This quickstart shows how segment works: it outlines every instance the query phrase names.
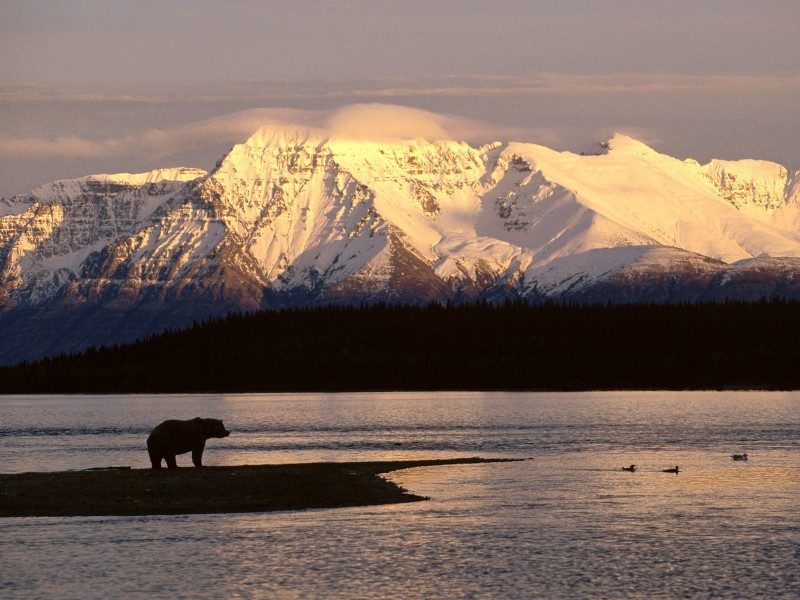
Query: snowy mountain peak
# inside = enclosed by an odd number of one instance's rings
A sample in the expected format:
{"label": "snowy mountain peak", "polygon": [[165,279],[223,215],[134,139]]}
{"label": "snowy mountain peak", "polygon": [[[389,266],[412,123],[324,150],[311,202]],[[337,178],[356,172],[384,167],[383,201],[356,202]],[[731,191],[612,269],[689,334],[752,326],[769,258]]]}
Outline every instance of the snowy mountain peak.
{"label": "snowy mountain peak", "polygon": [[327,141],[395,144],[410,141],[420,142],[453,140],[459,137],[451,132],[453,122],[464,125],[465,119],[435,114],[424,110],[385,104],[356,104],[330,111],[307,112],[287,110],[273,111],[264,123],[245,143],[250,146],[263,148],[279,146],[320,145]]}
{"label": "snowy mountain peak", "polygon": [[748,160],[731,161],[713,160],[705,168],[707,177],[718,187],[726,200],[741,210],[751,206],[771,212],[785,204],[788,179],[788,172],[783,166],[768,161]]}
{"label": "snowy mountain peak", "polygon": [[101,190],[101,189],[121,191],[122,188],[139,188],[148,184],[157,184],[163,182],[177,182],[182,183],[195,180],[206,175],[206,171],[197,168],[176,167],[158,169],[142,173],[95,174],[71,179],[58,180],[44,184],[35,188],[31,192],[13,198],[0,200],[0,214],[3,214],[3,202],[7,206],[11,204],[29,204],[33,201],[52,202],[74,197],[87,189]]}
{"label": "snowy mountain peak", "polygon": [[[323,115],[315,122],[298,123],[289,118],[264,126],[222,158],[212,172],[181,168],[137,174],[95,175],[45,184],[28,194],[0,201],[0,313],[53,306],[53,315],[75,306],[129,314],[170,314],[165,327],[228,311],[337,302],[417,302],[521,297],[539,301],[544,298],[681,300],[724,297],[735,281],[740,294],[793,293],[800,279],[800,179],[777,164],[760,161],[713,161],[707,165],[667,156],[628,136],[616,134],[596,152],[583,155],[520,142],[497,142],[476,148],[447,136],[447,119],[410,109],[364,105]],[[155,321],[148,321],[136,333],[153,331]]]}
{"label": "snowy mountain peak", "polygon": [[183,182],[195,180],[206,175],[206,171],[195,168],[179,167],[158,169],[143,173],[133,174],[127,173],[90,175],[84,180],[132,186],[141,186],[150,183],[157,183],[161,181],[174,181]]}
{"label": "snowy mountain peak", "polygon": [[260,128],[244,142],[243,146],[255,149],[295,148],[308,145],[319,146],[325,143],[327,138],[322,131],[308,127],[304,128],[300,127],[283,126],[278,128],[265,126]]}
{"label": "snowy mountain peak", "polygon": [[654,155],[658,153],[646,144],[625,134],[619,133],[615,133],[605,145],[612,152],[616,154],[641,155]]}

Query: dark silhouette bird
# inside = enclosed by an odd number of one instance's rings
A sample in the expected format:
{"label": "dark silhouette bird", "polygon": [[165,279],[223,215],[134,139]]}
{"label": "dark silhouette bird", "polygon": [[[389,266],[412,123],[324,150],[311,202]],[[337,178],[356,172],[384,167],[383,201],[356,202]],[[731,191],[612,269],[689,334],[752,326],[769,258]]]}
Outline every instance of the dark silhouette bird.
{"label": "dark silhouette bird", "polygon": [[679,472],[679,468],[677,465],[673,468],[669,469],[664,469],[663,472],[668,473],[673,473],[678,474]]}
{"label": "dark silhouette bird", "polygon": [[747,453],[742,453],[744,454],[733,454],[732,457],[734,461],[747,461],[748,457]]}
{"label": "dark silhouette bird", "polygon": [[633,464],[628,467],[622,467],[622,469],[623,471],[634,472],[636,471],[636,466],[637,465]]}

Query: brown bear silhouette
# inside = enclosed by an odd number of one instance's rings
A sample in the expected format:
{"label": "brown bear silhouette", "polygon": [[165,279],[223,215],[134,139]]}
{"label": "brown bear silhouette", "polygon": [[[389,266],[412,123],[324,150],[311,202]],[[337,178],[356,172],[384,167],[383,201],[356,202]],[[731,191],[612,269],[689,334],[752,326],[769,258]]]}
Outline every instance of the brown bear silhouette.
{"label": "brown bear silhouette", "polygon": [[202,467],[202,457],[206,440],[213,438],[223,438],[230,435],[230,431],[226,430],[221,420],[198,417],[190,420],[167,420],[155,427],[147,439],[147,447],[153,469],[161,469],[161,459],[165,460],[168,468],[177,468],[176,455],[192,451],[192,461],[196,468]]}

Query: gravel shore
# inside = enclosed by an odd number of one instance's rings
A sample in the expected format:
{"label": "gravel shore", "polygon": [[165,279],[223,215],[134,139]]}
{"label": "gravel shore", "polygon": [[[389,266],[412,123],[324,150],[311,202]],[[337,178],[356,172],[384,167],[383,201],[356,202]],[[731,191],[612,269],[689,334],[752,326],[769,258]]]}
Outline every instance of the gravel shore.
{"label": "gravel shore", "polygon": [[152,470],[114,467],[82,471],[11,474],[0,474],[0,517],[63,516],[106,516],[259,512],[399,503],[426,500],[380,477],[381,473],[424,466],[501,462],[508,459],[457,458],[453,459],[339,463],[308,463],[283,465],[233,466]]}

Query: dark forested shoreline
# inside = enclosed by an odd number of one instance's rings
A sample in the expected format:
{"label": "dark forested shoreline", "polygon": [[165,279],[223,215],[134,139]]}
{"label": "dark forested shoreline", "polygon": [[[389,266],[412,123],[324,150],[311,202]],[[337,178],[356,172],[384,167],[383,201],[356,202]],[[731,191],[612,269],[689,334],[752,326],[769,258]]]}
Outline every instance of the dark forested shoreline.
{"label": "dark forested shoreline", "polygon": [[577,306],[508,303],[504,305],[332,307],[230,316],[199,324],[185,331],[168,331],[130,345],[100,348],[0,369],[0,393],[274,392],[388,390],[519,390],[800,388],[800,303],[792,301],[766,301],[755,303]]}

